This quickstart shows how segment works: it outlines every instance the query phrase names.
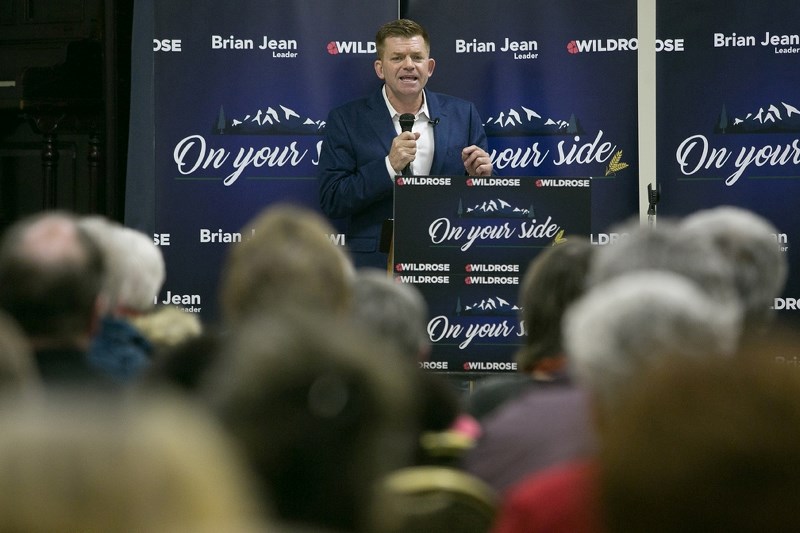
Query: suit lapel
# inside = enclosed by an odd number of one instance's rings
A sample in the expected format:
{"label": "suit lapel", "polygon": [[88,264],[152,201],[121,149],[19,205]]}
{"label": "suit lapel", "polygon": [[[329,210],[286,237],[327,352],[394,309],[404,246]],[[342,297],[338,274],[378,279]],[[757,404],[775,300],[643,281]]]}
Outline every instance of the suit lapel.
{"label": "suit lapel", "polygon": [[[433,175],[444,175],[444,162],[446,158],[446,151],[449,144],[449,134],[448,136],[449,127],[433,126],[434,132],[434,152],[430,174]],[[446,111],[440,104],[439,100],[435,92],[426,91],[427,106],[432,120],[438,119],[440,123],[447,120]]]}
{"label": "suit lapel", "polygon": [[394,129],[394,126],[385,104],[381,91],[379,90],[370,97],[367,101],[368,123],[375,137],[380,141],[384,148],[386,153],[390,152],[392,139],[397,135]]}

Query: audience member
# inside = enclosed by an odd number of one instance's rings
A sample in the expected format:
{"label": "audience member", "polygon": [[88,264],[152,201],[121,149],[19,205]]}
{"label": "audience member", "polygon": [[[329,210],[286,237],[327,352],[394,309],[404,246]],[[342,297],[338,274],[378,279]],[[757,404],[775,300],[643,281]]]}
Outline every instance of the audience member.
{"label": "audience member", "polygon": [[[619,405],[609,425],[599,458],[601,501],[609,533],[674,533],[693,532],[718,533],[800,532],[800,518],[794,506],[800,479],[800,461],[796,450],[800,437],[800,374],[797,368],[765,363],[764,355],[775,349],[773,334],[755,352],[735,361],[709,361],[666,365],[639,381],[627,401]],[[776,348],[796,354],[800,345],[795,334],[790,345]]]}
{"label": "audience member", "polygon": [[0,307],[10,314],[22,328],[34,352],[38,370],[45,383],[102,383],[104,377],[88,363],[87,352],[99,320],[99,298],[105,272],[103,258],[98,247],[78,224],[77,218],[68,213],[51,211],[30,216],[9,227],[0,244]]}
{"label": "audience member", "polygon": [[[451,463],[473,442],[474,431],[464,431],[460,428],[472,428],[476,424],[474,420],[465,420],[466,414],[462,412],[459,394],[452,385],[440,376],[418,368],[419,364],[427,360],[431,347],[427,332],[428,306],[422,294],[415,286],[395,282],[385,270],[364,266],[356,271],[353,301],[353,317],[357,324],[398,350],[413,368],[418,379],[418,392],[422,405],[420,427],[421,432],[418,463]],[[462,438],[457,435],[429,435],[448,431],[458,432]]]}
{"label": "audience member", "polygon": [[680,228],[687,238],[709,238],[721,254],[728,259],[733,267],[735,288],[744,308],[744,326],[747,333],[759,333],[770,324],[774,316],[772,309],[775,298],[780,296],[785,285],[788,273],[788,260],[776,241],[778,232],[771,222],[751,211],[733,206],[721,206],[698,211],[684,218]]}
{"label": "audience member", "polygon": [[517,352],[518,374],[486,378],[480,381],[468,401],[472,413],[481,417],[482,436],[464,458],[464,468],[482,479],[501,494],[512,485],[535,472],[564,461],[585,456],[593,452],[594,440],[584,391],[575,386],[567,371],[567,356],[562,344],[561,320],[568,306],[584,292],[586,277],[595,248],[587,239],[572,235],[567,242],[544,250],[532,261],[526,271],[520,291],[521,318],[526,330],[525,345]]}
{"label": "audience member", "polygon": [[353,268],[345,252],[330,241],[329,236],[335,232],[329,222],[317,213],[309,209],[288,204],[272,204],[246,224],[243,234],[249,237],[231,247],[224,265],[220,285],[220,300],[224,321],[232,324],[257,311],[274,309],[286,304],[299,305],[335,313],[347,313],[351,301]]}
{"label": "audience member", "polygon": [[205,374],[218,358],[222,336],[216,326],[208,327],[202,323],[196,314],[185,312],[179,308],[171,305],[161,307],[150,313],[134,319],[134,323],[150,341],[154,347],[153,358],[137,382],[145,389],[156,388],[166,388],[195,398]]}
{"label": "audience member", "polygon": [[742,311],[739,305],[720,302],[699,291],[699,287],[682,276],[660,271],[641,271],[621,276],[592,289],[566,312],[564,327],[565,343],[573,363],[575,376],[590,392],[598,414],[613,414],[617,398],[623,398],[626,386],[633,383],[641,370],[678,356],[700,358],[732,355],[736,350],[740,332]]}
{"label": "audience member", "polygon": [[58,533],[68,531],[119,533],[136,531],[153,533],[194,532],[246,532],[267,531],[264,507],[257,500],[252,481],[232,441],[207,413],[195,405],[180,402],[174,397],[141,397],[132,402],[75,390],[68,394],[55,392],[42,401],[13,401],[3,397],[0,404],[0,483],[4,495],[0,502],[0,532]]}
{"label": "audience member", "polygon": [[279,516],[288,523],[345,532],[365,531],[372,508],[375,483],[394,468],[410,465],[417,433],[412,367],[401,363],[401,356],[354,325],[349,319],[297,306],[294,311],[289,306],[277,313],[250,316],[226,337],[217,365],[209,371],[201,392],[244,451],[266,494],[270,495]]}
{"label": "audience member", "polygon": [[[478,479],[457,468],[463,454],[474,443],[476,422],[461,410],[459,394],[453,386],[439,375],[416,367],[422,418],[416,456],[413,466],[395,469],[382,478],[377,485],[374,524],[369,530],[375,533],[451,533],[486,533],[496,513],[496,494]],[[427,332],[428,306],[421,292],[413,285],[398,283],[383,269],[364,267],[357,270],[354,288],[353,314],[358,324],[396,348],[415,367],[428,359],[431,347]]]}
{"label": "audience member", "polygon": [[166,273],[164,258],[160,250],[147,235],[101,216],[95,215],[81,218],[78,224],[95,240],[103,254],[106,267],[106,274],[103,285],[100,329],[93,339],[89,352],[89,363],[119,382],[127,382],[137,377],[150,362],[153,349],[152,344],[133,323],[133,319],[153,310],[156,298],[164,282]]}
{"label": "audience member", "polygon": [[710,295],[722,301],[731,301],[737,298],[734,285],[734,272],[731,264],[716,248],[708,237],[685,235],[680,229],[680,224],[678,220],[661,217],[655,227],[641,225],[637,218],[612,227],[611,231],[621,236],[612,244],[597,247],[587,278],[589,286],[599,283],[625,273],[640,270],[658,270],[674,272],[690,279]]}
{"label": "audience member", "polygon": [[415,362],[427,360],[431,347],[427,332],[428,306],[421,292],[413,285],[396,283],[384,269],[364,267],[356,270],[356,280],[353,287],[354,295],[353,315],[356,320],[367,329],[392,342],[402,353]]}
{"label": "audience member", "polygon": [[552,385],[559,386],[569,382],[566,369],[567,361],[562,345],[561,320],[564,312],[569,305],[584,292],[587,274],[595,247],[585,237],[571,236],[566,242],[544,250],[531,261],[526,270],[519,292],[520,320],[525,329],[524,346],[515,354],[519,373],[503,374],[481,379],[468,399],[468,411],[477,418],[482,419],[508,400],[533,387]]}
{"label": "audience member", "polygon": [[[588,391],[601,444],[609,420],[613,418],[617,410],[627,402],[628,389],[646,372],[671,360],[708,358],[730,356],[736,348],[740,328],[741,312],[737,306],[723,303],[711,297],[686,278],[671,272],[641,271],[621,275],[591,289],[566,312],[564,326],[565,347],[574,367],[576,379]],[[593,457],[560,464],[534,474],[513,487],[507,493],[493,531],[497,533],[544,532],[565,532],[574,533],[603,531],[598,499],[597,463]]]}

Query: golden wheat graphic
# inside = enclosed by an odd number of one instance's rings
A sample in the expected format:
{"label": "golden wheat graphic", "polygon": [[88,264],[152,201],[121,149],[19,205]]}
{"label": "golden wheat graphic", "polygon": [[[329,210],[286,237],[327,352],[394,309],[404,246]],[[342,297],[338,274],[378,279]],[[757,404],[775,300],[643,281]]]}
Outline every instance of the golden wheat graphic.
{"label": "golden wheat graphic", "polygon": [[615,175],[617,171],[623,170],[629,166],[627,163],[620,161],[622,156],[623,151],[619,149],[614,155],[608,165],[604,176]]}

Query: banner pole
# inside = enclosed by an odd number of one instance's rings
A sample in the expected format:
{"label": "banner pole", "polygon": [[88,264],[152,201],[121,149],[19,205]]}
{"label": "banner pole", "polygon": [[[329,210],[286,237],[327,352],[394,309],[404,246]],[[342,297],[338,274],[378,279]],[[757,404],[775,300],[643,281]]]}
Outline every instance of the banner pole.
{"label": "banner pole", "polygon": [[649,185],[651,190],[659,191],[656,175],[656,64],[656,0],[637,0],[637,20],[638,54],[637,60],[638,114],[639,178],[639,204],[640,222],[654,224],[656,216],[650,204]]}

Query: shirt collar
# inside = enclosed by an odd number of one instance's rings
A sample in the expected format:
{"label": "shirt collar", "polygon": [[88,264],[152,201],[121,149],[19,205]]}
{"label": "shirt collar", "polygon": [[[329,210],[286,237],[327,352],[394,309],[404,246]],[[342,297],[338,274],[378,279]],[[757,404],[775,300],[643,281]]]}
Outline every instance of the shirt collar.
{"label": "shirt collar", "polygon": [[[389,100],[386,91],[386,87],[385,84],[382,88],[382,95],[385,103],[390,114],[394,121],[398,119],[400,114],[396,110],[392,105]],[[425,91],[423,89],[423,101],[422,105],[415,115],[418,119],[421,116],[429,120],[430,116],[427,105],[427,99]]]}

